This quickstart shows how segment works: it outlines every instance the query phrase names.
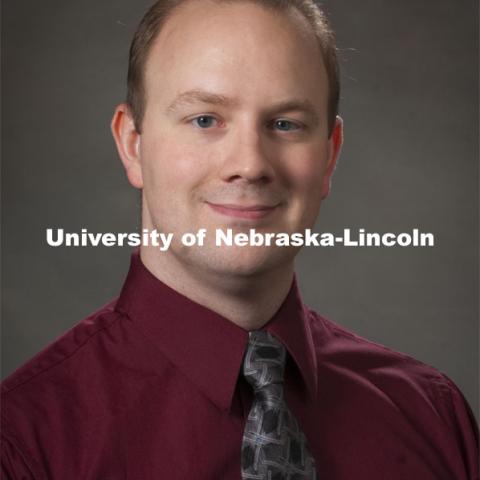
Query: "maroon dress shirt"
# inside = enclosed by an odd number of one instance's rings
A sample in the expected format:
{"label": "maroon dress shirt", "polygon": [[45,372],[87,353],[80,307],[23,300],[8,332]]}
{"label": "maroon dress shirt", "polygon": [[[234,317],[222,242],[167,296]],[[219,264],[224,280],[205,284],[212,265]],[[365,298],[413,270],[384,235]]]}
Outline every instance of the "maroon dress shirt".
{"label": "maroon dress shirt", "polygon": [[[2,384],[2,446],[1,463],[4,480],[72,480],[241,480],[241,443],[246,418],[252,402],[252,390],[240,374],[248,333],[228,320],[181,295],[155,278],[144,266],[135,252],[129,273],[119,298],[83,320],[10,375]],[[461,480],[478,478],[478,431],[470,409],[458,388],[442,373],[405,355],[365,339],[318,315],[302,303],[295,281],[279,312],[264,326],[286,345],[288,356],[285,374],[285,398],[305,433],[316,462],[319,480]]]}

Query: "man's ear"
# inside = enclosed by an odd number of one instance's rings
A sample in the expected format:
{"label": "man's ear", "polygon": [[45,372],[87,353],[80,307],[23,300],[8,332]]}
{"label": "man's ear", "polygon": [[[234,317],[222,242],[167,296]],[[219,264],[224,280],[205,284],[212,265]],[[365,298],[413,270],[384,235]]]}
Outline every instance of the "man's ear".
{"label": "man's ear", "polygon": [[126,103],[122,103],[116,107],[111,123],[111,129],[117,148],[120,157],[125,169],[128,179],[132,186],[139,189],[143,188],[143,181],[140,157],[140,136],[135,127],[133,117]]}
{"label": "man's ear", "polygon": [[322,194],[321,198],[324,199],[329,195],[331,184],[331,180],[343,143],[343,121],[341,117],[337,115],[334,127],[328,142],[328,156],[322,186]]}

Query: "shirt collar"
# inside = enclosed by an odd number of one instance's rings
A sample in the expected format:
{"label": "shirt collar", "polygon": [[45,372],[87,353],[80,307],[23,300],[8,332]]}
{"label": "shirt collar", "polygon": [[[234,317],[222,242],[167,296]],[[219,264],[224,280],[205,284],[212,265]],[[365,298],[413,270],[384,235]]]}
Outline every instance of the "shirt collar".
{"label": "shirt collar", "polygon": [[[208,397],[222,410],[229,411],[248,340],[248,332],[222,316],[180,294],[156,278],[142,263],[139,253],[135,251],[132,255],[130,269],[115,308],[126,314],[148,339]],[[317,388],[316,357],[306,309],[302,302],[295,277],[289,293],[278,311],[263,328],[275,335],[285,346],[299,369],[311,399],[315,399]]]}

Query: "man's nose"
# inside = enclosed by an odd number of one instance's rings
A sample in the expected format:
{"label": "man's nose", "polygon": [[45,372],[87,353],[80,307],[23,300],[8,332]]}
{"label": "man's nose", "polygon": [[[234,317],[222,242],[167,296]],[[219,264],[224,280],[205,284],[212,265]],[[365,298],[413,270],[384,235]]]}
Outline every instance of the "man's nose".
{"label": "man's nose", "polygon": [[224,181],[230,182],[241,181],[241,180],[253,183],[268,183],[272,181],[275,175],[274,165],[271,160],[272,154],[272,149],[268,147],[268,141],[257,128],[252,127],[240,129],[231,137],[223,162],[221,170],[221,176]]}

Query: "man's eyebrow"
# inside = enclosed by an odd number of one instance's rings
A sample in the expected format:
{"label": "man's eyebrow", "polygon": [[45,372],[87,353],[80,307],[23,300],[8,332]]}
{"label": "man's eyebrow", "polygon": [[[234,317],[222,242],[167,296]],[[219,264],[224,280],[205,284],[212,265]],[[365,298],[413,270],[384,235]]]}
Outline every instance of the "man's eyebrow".
{"label": "man's eyebrow", "polygon": [[[197,103],[226,106],[235,106],[240,103],[237,99],[220,94],[196,89],[184,92],[178,95],[166,109],[166,113],[174,113],[179,107],[191,105]],[[267,108],[269,114],[276,114],[284,112],[295,111],[303,112],[310,116],[312,120],[315,124],[319,122],[319,115],[313,103],[307,99],[292,99],[281,101],[274,104]]]}
{"label": "man's eyebrow", "polygon": [[189,90],[178,95],[166,109],[167,113],[173,113],[178,108],[185,105],[189,105],[197,103],[202,103],[215,105],[232,106],[239,104],[237,100],[220,94],[217,94],[203,90]]}
{"label": "man's eyebrow", "polygon": [[311,101],[307,99],[293,99],[276,103],[268,109],[271,114],[278,114],[284,112],[298,111],[303,112],[310,116],[312,121],[316,124],[320,121],[318,110]]}

